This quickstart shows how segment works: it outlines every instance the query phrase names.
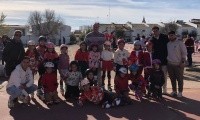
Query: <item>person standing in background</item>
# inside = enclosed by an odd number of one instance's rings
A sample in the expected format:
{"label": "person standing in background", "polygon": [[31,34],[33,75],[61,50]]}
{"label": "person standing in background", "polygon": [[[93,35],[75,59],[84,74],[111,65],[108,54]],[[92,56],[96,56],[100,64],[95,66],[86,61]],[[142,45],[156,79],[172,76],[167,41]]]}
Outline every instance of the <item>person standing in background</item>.
{"label": "person standing in background", "polygon": [[185,41],[185,43],[187,50],[187,55],[188,67],[191,67],[192,65],[192,61],[193,63],[192,59],[192,55],[194,52],[194,40],[191,35],[188,35]]}

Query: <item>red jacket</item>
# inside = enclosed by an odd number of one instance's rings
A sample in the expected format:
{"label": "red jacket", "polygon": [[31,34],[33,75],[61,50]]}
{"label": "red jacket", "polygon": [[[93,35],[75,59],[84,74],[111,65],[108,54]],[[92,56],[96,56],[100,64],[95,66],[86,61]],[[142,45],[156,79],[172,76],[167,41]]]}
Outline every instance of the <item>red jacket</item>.
{"label": "red jacket", "polygon": [[135,76],[131,74],[130,73],[129,78],[132,82],[132,84],[136,85],[140,85],[143,92],[144,90],[145,92],[146,83],[144,77],[141,75],[139,75]]}
{"label": "red jacket", "polygon": [[143,57],[144,59],[143,63],[144,69],[146,67],[151,68],[152,66],[152,53],[146,51],[146,52],[143,53]]}
{"label": "red jacket", "polygon": [[120,92],[129,90],[128,85],[128,76],[123,77],[123,78],[119,76],[116,76],[114,80],[115,88],[116,93],[120,93]]}
{"label": "red jacket", "polygon": [[103,100],[104,96],[104,92],[103,91],[100,87],[96,86],[91,86],[89,91],[83,91],[80,96],[79,99],[79,101],[84,102],[87,100],[94,103],[99,103]]}
{"label": "red jacket", "polygon": [[58,86],[57,80],[57,76],[54,72],[52,73],[45,73],[42,77],[41,82],[42,80],[42,84],[44,88],[44,92],[49,93],[47,92],[52,92],[56,91]]}
{"label": "red jacket", "polygon": [[[141,51],[132,51],[129,58],[130,62],[130,64],[136,64],[140,66],[144,65],[143,64],[143,52]],[[137,53],[138,53],[138,54],[137,55]]]}
{"label": "red jacket", "polygon": [[75,60],[80,61],[88,61],[89,59],[89,52],[88,51],[84,52],[83,53],[80,49],[78,50],[77,51],[75,55]]}

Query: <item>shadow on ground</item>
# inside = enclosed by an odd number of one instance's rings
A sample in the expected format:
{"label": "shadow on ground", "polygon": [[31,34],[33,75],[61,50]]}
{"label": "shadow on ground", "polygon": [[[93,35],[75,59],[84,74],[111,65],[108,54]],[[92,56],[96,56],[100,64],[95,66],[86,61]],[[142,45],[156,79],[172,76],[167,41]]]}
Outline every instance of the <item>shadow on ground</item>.
{"label": "shadow on ground", "polygon": [[14,119],[15,120],[62,120],[66,119],[73,120],[84,120],[91,119],[91,120],[95,119],[100,120],[119,119],[123,119],[138,120],[138,119],[147,120],[151,119],[152,120],[183,120],[185,119],[190,120],[194,120],[194,119],[187,116],[183,113],[187,113],[192,114],[196,116],[200,116],[200,113],[199,108],[200,102],[198,101],[187,98],[175,99],[168,96],[164,96],[165,100],[161,102],[157,102],[152,100],[148,100],[146,99],[141,102],[137,101],[133,98],[133,104],[131,105],[107,109],[102,109],[100,106],[88,103],[87,103],[82,107],[76,106],[76,102],[72,103],[63,101],[63,102],[57,105],[55,105],[49,108],[45,105],[38,102],[36,102],[40,100],[34,100],[34,102],[28,106],[19,104],[14,108],[10,110],[10,114]]}

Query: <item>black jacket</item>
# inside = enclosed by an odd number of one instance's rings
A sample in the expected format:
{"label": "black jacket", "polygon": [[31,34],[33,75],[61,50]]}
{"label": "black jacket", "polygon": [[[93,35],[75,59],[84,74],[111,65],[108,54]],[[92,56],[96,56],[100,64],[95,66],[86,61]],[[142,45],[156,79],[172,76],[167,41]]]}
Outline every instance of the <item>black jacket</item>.
{"label": "black jacket", "polygon": [[167,35],[161,34],[159,35],[159,39],[157,39],[154,37],[151,38],[151,42],[153,43],[153,59],[158,59],[160,60],[162,65],[167,65],[167,58],[168,54],[167,49],[167,43],[169,42],[168,37]]}
{"label": "black jacket", "polygon": [[6,45],[3,51],[3,59],[6,63],[6,72],[8,76],[12,71],[13,70],[14,70],[17,65],[20,64],[23,59],[24,55],[25,55],[25,51],[22,43],[20,42],[15,42],[14,38],[13,40],[9,41]]}

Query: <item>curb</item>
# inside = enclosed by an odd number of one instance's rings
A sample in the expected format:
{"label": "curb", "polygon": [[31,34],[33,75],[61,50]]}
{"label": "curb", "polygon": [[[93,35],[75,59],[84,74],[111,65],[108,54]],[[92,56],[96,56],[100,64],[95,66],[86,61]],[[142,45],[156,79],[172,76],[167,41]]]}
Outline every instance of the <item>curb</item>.
{"label": "curb", "polygon": [[0,85],[0,91],[7,83],[7,81],[5,81],[1,84]]}

